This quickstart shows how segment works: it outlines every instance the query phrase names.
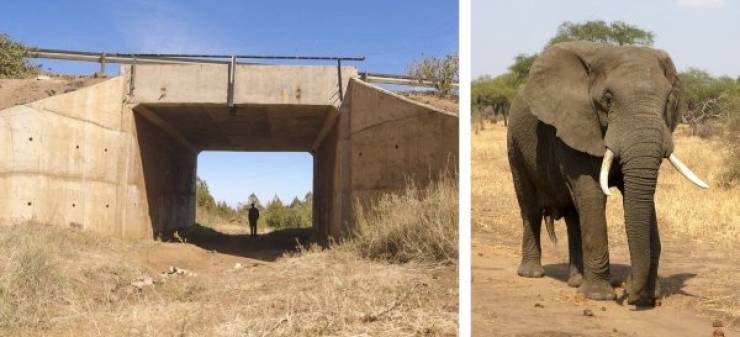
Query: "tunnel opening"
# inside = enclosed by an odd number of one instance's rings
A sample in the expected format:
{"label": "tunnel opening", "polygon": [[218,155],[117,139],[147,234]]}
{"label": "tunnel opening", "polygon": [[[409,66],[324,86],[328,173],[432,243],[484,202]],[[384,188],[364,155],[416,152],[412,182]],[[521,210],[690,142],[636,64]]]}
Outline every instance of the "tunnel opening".
{"label": "tunnel opening", "polygon": [[[199,154],[197,164],[195,225],[182,232],[188,242],[209,250],[215,250],[240,256],[268,260],[274,259],[286,252],[295,251],[299,246],[308,246],[313,241],[313,195],[312,191],[313,173],[313,158],[309,152],[260,152],[204,151]],[[253,203],[259,215],[255,228],[257,233],[252,235],[248,217]]]}
{"label": "tunnel opening", "polygon": [[[284,243],[281,238],[287,236],[295,248],[295,238],[300,236],[299,241],[326,242],[329,234],[328,223],[334,181],[333,174],[338,138],[337,125],[330,120],[336,117],[336,106],[286,105],[241,105],[230,109],[224,105],[192,104],[175,105],[171,104],[141,104],[132,108],[141,168],[135,168],[142,172],[148,218],[151,223],[151,235],[155,238],[171,239],[175,232],[190,233],[206,224],[198,224],[197,212],[198,200],[198,157],[214,153],[270,153],[284,156],[299,155],[310,164],[311,195],[310,226],[300,229],[281,228],[272,235],[285,234],[275,238],[278,244]],[[238,235],[226,239],[227,243],[243,238]],[[229,235],[229,233],[211,233],[210,235]],[[249,174],[249,168],[245,168],[244,174]],[[264,206],[271,200],[262,200]]]}

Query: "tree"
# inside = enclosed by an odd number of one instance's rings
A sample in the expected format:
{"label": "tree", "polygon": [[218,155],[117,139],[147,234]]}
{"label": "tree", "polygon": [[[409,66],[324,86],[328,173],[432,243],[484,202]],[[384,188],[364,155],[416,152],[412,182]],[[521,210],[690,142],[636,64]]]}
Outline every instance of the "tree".
{"label": "tree", "polygon": [[247,202],[246,207],[251,207],[252,204],[254,204],[256,208],[260,210],[264,209],[259,199],[256,195],[255,193],[251,193],[247,199]]}
{"label": "tree", "polygon": [[208,186],[205,180],[198,177],[196,177],[196,201],[197,207],[202,208],[207,210],[211,210],[215,209],[216,205],[215,199],[211,194]]}
{"label": "tree", "polygon": [[556,43],[570,41],[587,41],[604,43],[622,46],[625,45],[637,45],[652,46],[654,42],[654,33],[644,30],[636,26],[630,25],[621,21],[614,21],[609,24],[601,20],[585,21],[579,24],[567,21],[560,25],[555,36],[548,42],[548,46]]}
{"label": "tree", "polygon": [[705,127],[708,123],[723,120],[730,120],[730,115],[734,110],[734,94],[740,86],[734,79],[726,76],[715,78],[705,71],[695,68],[691,68],[686,71],[679,74],[679,76],[687,102],[688,108],[681,118],[681,122],[689,124],[693,135],[697,135],[700,128]]}
{"label": "tree", "polygon": [[530,69],[535,60],[538,55],[537,53],[533,54],[534,55],[521,54],[516,57],[514,63],[507,69],[514,74],[514,81],[517,86],[526,82],[528,78]]}
{"label": "tree", "polygon": [[294,198],[289,206],[291,208],[297,208],[302,206],[302,202],[298,197],[294,197]]}
{"label": "tree", "polygon": [[[502,117],[506,126],[509,108],[517,92],[519,85],[519,76],[510,72],[493,78],[489,77],[483,77],[473,81],[471,89],[472,96],[471,101],[474,113],[476,113],[475,119],[480,122],[493,117]],[[489,107],[494,115],[490,116],[485,113]]]}
{"label": "tree", "polygon": [[286,210],[284,205],[280,199],[276,194],[272,200],[268,202],[261,217],[263,217],[267,225],[273,228],[283,228],[285,221]]}
{"label": "tree", "polygon": [[32,64],[27,60],[28,49],[24,44],[14,41],[6,34],[0,32],[0,78],[22,78],[36,75],[39,71],[39,67]]}
{"label": "tree", "polygon": [[458,82],[459,72],[459,60],[457,54],[450,54],[443,57],[429,57],[412,64],[407,72],[409,76],[417,79],[421,83],[424,81],[431,81],[434,87],[440,95],[450,95],[453,88],[453,84]]}

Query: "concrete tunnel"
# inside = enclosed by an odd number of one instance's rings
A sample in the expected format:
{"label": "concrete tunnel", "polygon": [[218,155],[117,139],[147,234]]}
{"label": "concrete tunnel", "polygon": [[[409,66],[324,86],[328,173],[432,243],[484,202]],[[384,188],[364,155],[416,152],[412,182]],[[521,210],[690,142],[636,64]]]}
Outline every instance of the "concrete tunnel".
{"label": "concrete tunnel", "polygon": [[319,241],[342,237],[353,225],[353,205],[356,201],[367,203],[382,194],[401,190],[409,177],[424,185],[442,172],[457,167],[458,115],[415,102],[360,80],[354,67],[341,67],[341,77],[336,66],[238,65],[231,78],[226,64],[124,66],[121,75],[89,87],[0,111],[0,192],[0,223],[7,225],[31,221],[93,230],[124,238],[151,238],[194,223],[197,156],[200,151],[306,151],[313,155],[314,233]]}

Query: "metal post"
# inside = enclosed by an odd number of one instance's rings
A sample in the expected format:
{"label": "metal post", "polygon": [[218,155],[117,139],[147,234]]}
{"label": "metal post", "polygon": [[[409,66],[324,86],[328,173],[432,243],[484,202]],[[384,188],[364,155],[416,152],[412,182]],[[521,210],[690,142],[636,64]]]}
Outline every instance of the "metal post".
{"label": "metal post", "polygon": [[343,101],[343,95],[342,78],[341,63],[341,59],[337,59],[338,82],[339,96],[340,101]]}
{"label": "metal post", "polygon": [[100,76],[104,76],[106,71],[105,66],[106,68],[106,54],[104,51],[101,55],[100,60],[100,68],[99,72]]}
{"label": "metal post", "polygon": [[137,60],[135,54],[133,57],[133,62],[131,66],[130,85],[129,89],[130,89],[129,95],[133,96],[135,87],[136,64]]}
{"label": "metal post", "polygon": [[229,106],[229,110],[232,114],[235,112],[234,101],[234,88],[235,76],[236,60],[236,56],[232,56],[228,68],[229,74],[228,72],[227,103],[228,108]]}

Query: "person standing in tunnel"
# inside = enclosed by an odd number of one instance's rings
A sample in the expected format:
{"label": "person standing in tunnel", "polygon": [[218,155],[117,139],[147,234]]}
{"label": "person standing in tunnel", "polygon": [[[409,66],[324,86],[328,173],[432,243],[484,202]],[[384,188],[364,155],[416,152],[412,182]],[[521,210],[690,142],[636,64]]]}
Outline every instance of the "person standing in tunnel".
{"label": "person standing in tunnel", "polygon": [[259,217],[259,210],[255,207],[255,203],[252,203],[248,213],[248,219],[250,227],[250,232],[252,236],[257,236],[257,224]]}

